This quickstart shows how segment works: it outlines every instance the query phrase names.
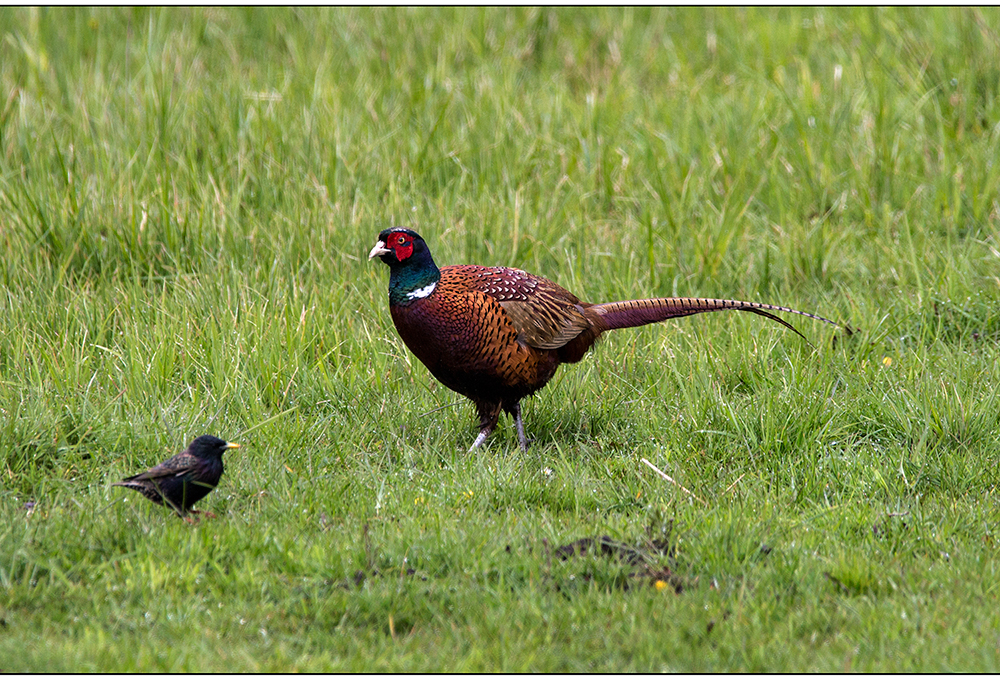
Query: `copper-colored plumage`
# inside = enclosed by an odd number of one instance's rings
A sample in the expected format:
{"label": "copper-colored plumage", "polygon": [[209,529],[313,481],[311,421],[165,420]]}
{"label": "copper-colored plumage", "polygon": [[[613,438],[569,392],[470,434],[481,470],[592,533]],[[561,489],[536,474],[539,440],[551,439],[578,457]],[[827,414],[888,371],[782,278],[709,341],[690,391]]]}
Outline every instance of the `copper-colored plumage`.
{"label": "copper-colored plumage", "polygon": [[442,384],[474,401],[480,421],[480,432],[471,449],[478,447],[496,426],[501,409],[515,417],[521,448],[527,448],[520,411],[519,401],[544,386],[554,375],[559,364],[578,362],[604,331],[643,325],[704,312],[731,310],[751,312],[771,319],[798,333],[791,325],[769,312],[774,311],[793,313],[836,325],[826,318],[789,308],[753,302],[705,298],[657,298],[595,304],[583,302],[567,290],[546,279],[514,268],[460,265],[437,268],[423,239],[410,229],[396,228],[384,230],[368,257],[379,257],[390,266],[390,313],[404,343]]}

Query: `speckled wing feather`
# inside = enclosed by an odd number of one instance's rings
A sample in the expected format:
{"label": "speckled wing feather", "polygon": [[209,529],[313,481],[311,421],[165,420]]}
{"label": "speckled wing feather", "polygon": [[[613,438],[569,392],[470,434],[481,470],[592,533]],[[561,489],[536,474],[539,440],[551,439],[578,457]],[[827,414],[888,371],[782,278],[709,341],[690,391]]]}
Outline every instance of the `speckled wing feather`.
{"label": "speckled wing feather", "polygon": [[497,300],[517,330],[521,341],[537,349],[559,349],[590,326],[580,300],[567,290],[548,280],[514,268],[461,265],[442,268],[442,275],[461,280],[468,289],[480,292]]}
{"label": "speckled wing feather", "polygon": [[199,459],[195,456],[186,452],[182,452],[146,471],[123,480],[124,482],[154,480],[170,477],[181,476],[193,472],[199,464]]}

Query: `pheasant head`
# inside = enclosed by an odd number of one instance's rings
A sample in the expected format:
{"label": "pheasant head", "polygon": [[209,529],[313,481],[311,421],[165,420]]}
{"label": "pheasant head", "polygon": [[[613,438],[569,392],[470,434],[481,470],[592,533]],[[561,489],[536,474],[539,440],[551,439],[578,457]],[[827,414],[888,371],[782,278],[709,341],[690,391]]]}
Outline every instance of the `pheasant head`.
{"label": "pheasant head", "polygon": [[390,304],[396,306],[406,306],[433,293],[441,275],[424,240],[414,231],[399,226],[380,231],[377,242],[369,254],[369,260],[377,256],[390,267],[389,296]]}

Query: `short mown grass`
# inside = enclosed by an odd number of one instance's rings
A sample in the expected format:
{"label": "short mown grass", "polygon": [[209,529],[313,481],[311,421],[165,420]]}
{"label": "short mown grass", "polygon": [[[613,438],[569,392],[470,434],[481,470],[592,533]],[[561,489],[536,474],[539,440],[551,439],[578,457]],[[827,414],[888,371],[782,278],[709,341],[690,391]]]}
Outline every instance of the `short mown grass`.
{"label": "short mown grass", "polygon": [[[0,600],[0,671],[1000,671],[999,457],[1000,453],[1000,14],[990,9],[290,9],[0,8]],[[401,343],[387,314],[385,266],[365,260],[379,230],[398,223],[420,231],[439,263],[509,264],[546,276],[590,301],[673,295],[752,299],[815,312],[851,325],[852,335],[793,317],[809,342],[750,314],[715,314],[609,334],[582,364],[566,367],[524,407],[532,448],[522,454],[507,418],[483,450],[466,454],[476,430],[472,406],[437,383]],[[219,516],[190,525],[110,482],[156,463],[206,431],[240,443],[218,488],[199,505]],[[645,554],[645,567],[613,554],[564,557],[558,547],[600,535]]]}

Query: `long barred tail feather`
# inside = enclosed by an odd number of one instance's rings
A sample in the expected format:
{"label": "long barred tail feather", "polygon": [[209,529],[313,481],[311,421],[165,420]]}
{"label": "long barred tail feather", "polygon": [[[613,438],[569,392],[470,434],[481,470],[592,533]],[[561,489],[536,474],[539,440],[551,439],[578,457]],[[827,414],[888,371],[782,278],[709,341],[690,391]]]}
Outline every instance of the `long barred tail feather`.
{"label": "long barred tail feather", "polygon": [[702,298],[654,298],[605,303],[593,305],[590,310],[597,313],[609,330],[633,327],[659,322],[668,319],[715,311],[733,310],[753,313],[766,317],[779,323],[805,339],[803,335],[793,326],[770,312],[775,311],[797,314],[840,327],[837,323],[821,316],[785,307],[761,303],[724,299]]}

